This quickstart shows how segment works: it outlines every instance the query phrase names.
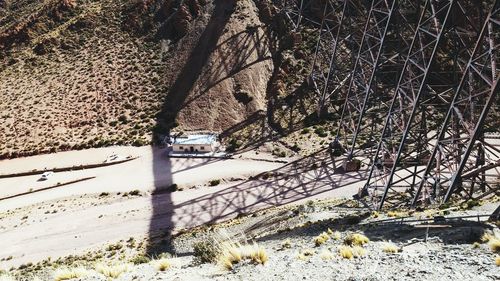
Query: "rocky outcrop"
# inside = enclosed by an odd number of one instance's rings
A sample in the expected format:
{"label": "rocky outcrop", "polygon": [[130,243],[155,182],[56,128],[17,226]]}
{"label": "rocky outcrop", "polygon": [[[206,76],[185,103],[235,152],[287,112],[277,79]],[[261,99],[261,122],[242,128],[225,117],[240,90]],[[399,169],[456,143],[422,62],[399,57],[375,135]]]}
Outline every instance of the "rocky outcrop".
{"label": "rocky outcrop", "polygon": [[[273,65],[269,48],[270,43],[266,32],[266,28],[260,20],[259,13],[254,1],[245,0],[243,1],[216,1],[216,11],[212,13],[210,22],[204,33],[207,39],[217,36],[213,42],[203,48],[206,52],[204,60],[198,77],[182,82],[193,84],[183,88],[188,90],[180,107],[178,121],[183,129],[192,130],[202,129],[209,130],[223,130],[243,121],[249,116],[258,111],[266,109],[266,97],[267,85],[273,71]],[[191,56],[195,58],[203,54],[193,52]],[[216,30],[221,29],[220,35]],[[177,78],[183,79],[182,75]],[[200,40],[204,40],[203,35]]]}

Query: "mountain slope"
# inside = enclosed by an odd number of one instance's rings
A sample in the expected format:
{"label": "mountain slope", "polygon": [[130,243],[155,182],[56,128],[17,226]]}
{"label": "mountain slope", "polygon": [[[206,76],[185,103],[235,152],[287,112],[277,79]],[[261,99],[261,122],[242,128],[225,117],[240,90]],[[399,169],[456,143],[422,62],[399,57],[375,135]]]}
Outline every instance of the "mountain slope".
{"label": "mountain slope", "polygon": [[265,109],[266,88],[273,70],[268,38],[259,19],[254,1],[206,0],[173,1],[165,0],[131,0],[123,1],[101,0],[68,0],[12,1],[6,0],[0,6],[0,122],[0,154],[6,158],[52,151],[118,144],[145,144],[151,142],[154,134],[162,135],[177,124],[183,129],[222,130],[242,121],[257,110]]}

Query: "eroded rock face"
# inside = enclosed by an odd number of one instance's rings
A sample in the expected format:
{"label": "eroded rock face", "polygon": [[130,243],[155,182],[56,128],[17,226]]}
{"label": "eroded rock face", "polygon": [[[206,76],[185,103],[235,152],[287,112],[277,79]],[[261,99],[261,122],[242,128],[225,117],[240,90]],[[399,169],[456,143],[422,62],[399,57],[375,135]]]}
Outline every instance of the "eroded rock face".
{"label": "eroded rock face", "polygon": [[[235,1],[221,1],[217,4],[205,31],[206,38],[200,37],[200,41],[211,39],[214,43],[199,42],[207,45],[202,48],[205,54],[192,52],[192,56],[205,56],[201,69],[199,76],[195,77],[193,84],[181,106],[178,118],[182,128],[189,130],[195,130],[200,129],[221,131],[243,121],[251,114],[266,108],[266,97],[267,85],[273,71],[273,65],[269,48],[269,40],[263,25],[259,17],[259,12],[253,0]],[[185,83],[190,83],[186,79]]]}

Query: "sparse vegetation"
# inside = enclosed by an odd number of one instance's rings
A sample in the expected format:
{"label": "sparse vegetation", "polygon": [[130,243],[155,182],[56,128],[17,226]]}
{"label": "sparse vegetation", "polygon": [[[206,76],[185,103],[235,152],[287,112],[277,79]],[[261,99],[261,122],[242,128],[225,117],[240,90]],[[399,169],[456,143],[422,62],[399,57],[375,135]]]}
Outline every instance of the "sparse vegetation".
{"label": "sparse vegetation", "polygon": [[324,260],[330,260],[334,259],[335,256],[334,255],[331,251],[324,249],[326,250],[323,250],[320,254],[320,258]]}
{"label": "sparse vegetation", "polygon": [[369,238],[364,235],[359,233],[354,233],[345,238],[344,243],[345,244],[351,246],[361,246],[369,242]]}
{"label": "sparse vegetation", "polygon": [[220,184],[221,183],[220,179],[213,179],[215,180],[210,180],[209,182],[209,186],[216,186]]}
{"label": "sparse vegetation", "polygon": [[382,245],[382,251],[386,253],[397,253],[401,250],[396,245],[392,243],[387,242]]}
{"label": "sparse vegetation", "polygon": [[216,242],[212,240],[208,241],[201,241],[193,244],[193,253],[196,260],[201,263],[208,263],[215,262],[217,261],[217,257],[221,254],[221,249],[218,247]]}
{"label": "sparse vegetation", "polygon": [[169,269],[172,265],[170,259],[166,258],[159,258],[161,259],[154,260],[151,262],[158,271],[165,271]]}
{"label": "sparse vegetation", "polygon": [[244,143],[240,140],[234,139],[230,139],[226,148],[226,151],[229,152],[234,152],[240,148],[243,144]]}
{"label": "sparse vegetation", "polygon": [[219,258],[218,263],[222,265],[225,268],[229,270],[233,269],[234,265],[246,260],[248,260],[255,264],[264,264],[269,260],[266,250],[262,247],[258,246],[256,243],[252,244],[245,244],[235,243],[227,242],[222,244],[222,252]]}
{"label": "sparse vegetation", "polygon": [[319,246],[323,244],[330,239],[330,236],[325,232],[321,233],[321,234],[314,238],[314,242],[316,246]]}
{"label": "sparse vegetation", "polygon": [[288,249],[292,247],[292,243],[290,239],[288,238],[284,240],[281,244],[281,248],[284,249]]}
{"label": "sparse vegetation", "polygon": [[150,258],[144,255],[138,255],[134,257],[129,261],[135,265],[148,263],[152,260]]}
{"label": "sparse vegetation", "polygon": [[117,278],[122,274],[130,270],[130,265],[128,264],[119,264],[109,265],[100,263],[96,265],[95,270],[106,277],[111,278]]}
{"label": "sparse vegetation", "polygon": [[177,184],[174,183],[169,186],[167,188],[168,191],[173,192],[179,191],[181,190]]}
{"label": "sparse vegetation", "polygon": [[136,189],[131,191],[128,193],[130,196],[141,196],[141,194],[140,190]]}
{"label": "sparse vegetation", "polygon": [[499,253],[500,251],[500,239],[498,238],[494,238],[489,240],[488,244],[491,250],[495,253]]}
{"label": "sparse vegetation", "polygon": [[115,244],[111,244],[106,247],[106,251],[115,251],[119,250],[123,248],[123,245],[121,243],[117,243]]}
{"label": "sparse vegetation", "polygon": [[359,246],[352,246],[354,247],[348,246],[342,246],[339,248],[339,252],[340,256],[346,259],[352,259],[353,257],[356,258],[366,255],[366,250]]}
{"label": "sparse vegetation", "polygon": [[85,277],[85,276],[89,275],[89,271],[85,268],[81,267],[71,268],[66,267],[62,267],[55,270],[53,274],[54,278],[54,281],[58,281],[67,280]]}
{"label": "sparse vegetation", "polygon": [[395,218],[400,218],[408,216],[409,215],[405,212],[399,211],[388,211],[387,214],[387,216]]}
{"label": "sparse vegetation", "polygon": [[486,243],[493,239],[495,239],[495,236],[487,232],[486,232],[482,235],[481,240],[481,242]]}
{"label": "sparse vegetation", "polygon": [[342,246],[339,248],[339,252],[340,256],[346,259],[352,259],[354,257],[353,252],[351,247],[346,246]]}
{"label": "sparse vegetation", "polygon": [[106,197],[110,195],[108,192],[104,192],[100,193],[99,197]]}

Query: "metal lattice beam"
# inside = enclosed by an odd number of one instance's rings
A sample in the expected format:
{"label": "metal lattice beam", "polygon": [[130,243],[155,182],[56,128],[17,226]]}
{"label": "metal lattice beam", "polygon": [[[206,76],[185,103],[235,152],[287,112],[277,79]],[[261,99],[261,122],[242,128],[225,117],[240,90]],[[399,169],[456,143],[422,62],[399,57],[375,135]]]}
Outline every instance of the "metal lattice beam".
{"label": "metal lattice beam", "polygon": [[[322,0],[318,1],[292,0],[286,2],[284,11],[295,32],[307,28],[317,31],[317,42],[309,78],[309,83],[317,94],[318,99],[317,106],[318,115],[323,116],[327,114],[331,99],[340,96],[340,90],[343,86],[348,84],[350,74],[363,33],[359,27],[363,24],[366,18],[367,8],[366,1],[356,0]],[[362,22],[357,21],[362,18]]]}
{"label": "metal lattice beam", "polygon": [[[377,0],[372,3],[365,27],[361,44],[352,73],[337,133],[337,139],[341,139],[343,144],[348,147],[347,156],[349,160],[361,152],[370,155],[370,151],[363,151],[364,147],[370,149],[370,144],[380,135],[375,120],[381,120],[387,111],[390,104],[391,88],[396,82],[396,73],[400,72],[404,63],[405,53],[409,48],[411,41],[407,39],[408,35],[414,33],[418,18],[407,17],[421,9],[421,3],[417,1],[394,0],[390,1],[382,0]],[[364,138],[365,144],[358,146],[358,137]]]}
{"label": "metal lattice beam", "polygon": [[[363,193],[368,195],[370,205],[377,207],[416,204],[420,202],[444,202],[454,194],[470,199],[477,190],[483,196],[495,191],[492,181],[498,190],[499,168],[499,141],[491,141],[485,133],[490,123],[500,125],[497,119],[499,103],[496,61],[499,36],[498,0],[475,1],[469,0],[278,0],[273,2],[284,10],[293,32],[316,32],[317,40],[308,83],[317,94],[318,115],[322,116],[341,102],[341,115],[336,141],[342,143],[340,150],[347,153],[347,161],[358,155],[369,162],[370,169]],[[332,147],[340,147],[335,142]]]}
{"label": "metal lattice beam", "polygon": [[484,123],[493,105],[498,102],[500,90],[499,78],[500,71],[497,67],[500,43],[500,0],[496,0],[482,28],[471,57],[468,62],[445,118],[435,147],[412,202],[413,206],[420,201],[447,201],[454,192],[471,200],[479,187],[481,196],[498,190],[498,178],[494,178],[498,171],[493,172],[493,178],[485,173],[500,166],[499,156],[500,152],[494,143],[498,141],[495,137],[491,143],[485,138]]}

